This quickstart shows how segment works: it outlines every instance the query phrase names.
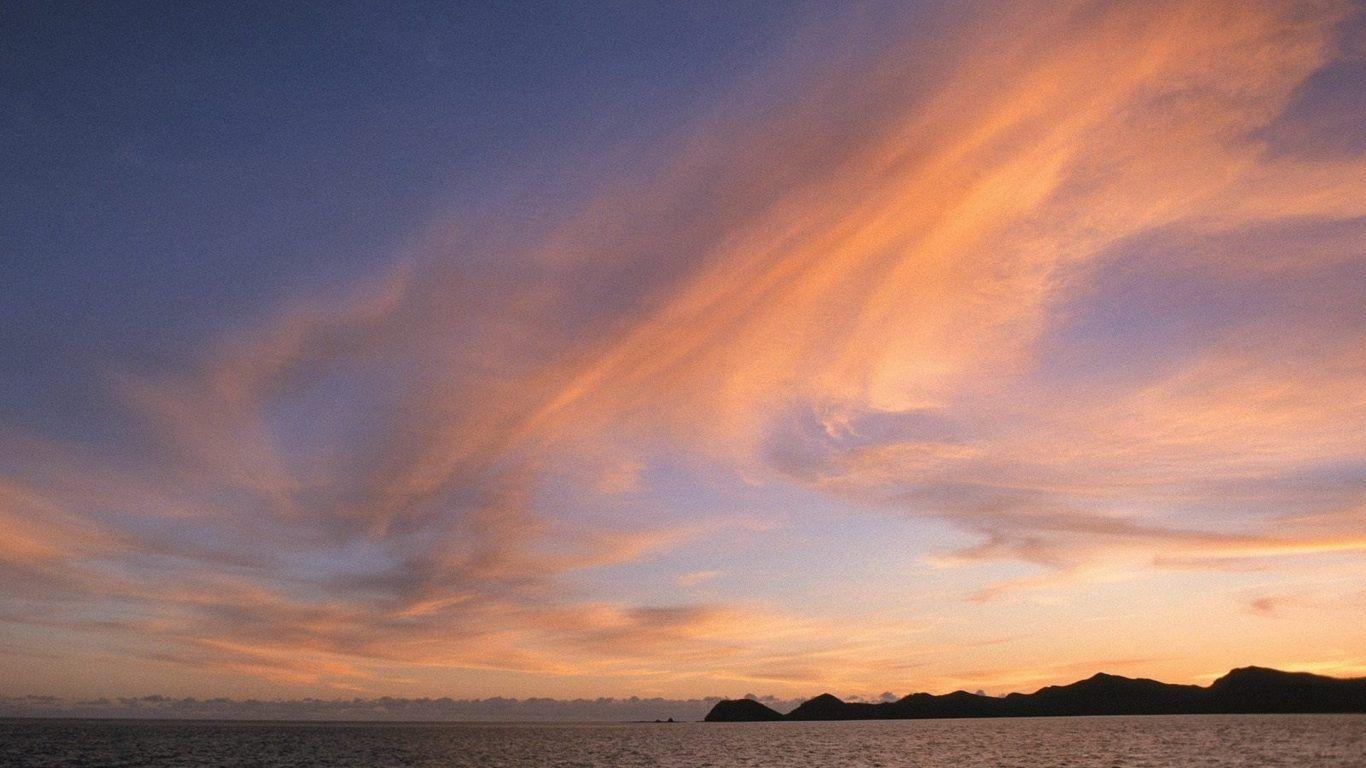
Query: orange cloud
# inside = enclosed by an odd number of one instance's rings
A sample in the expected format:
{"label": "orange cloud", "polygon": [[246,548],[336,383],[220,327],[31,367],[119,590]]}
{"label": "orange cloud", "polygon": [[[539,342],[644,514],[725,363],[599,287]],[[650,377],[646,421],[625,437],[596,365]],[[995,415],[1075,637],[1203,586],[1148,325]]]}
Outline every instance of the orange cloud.
{"label": "orange cloud", "polygon": [[[130,636],[156,630],[142,657],[301,685],[376,686],[440,668],[664,680],[667,685],[762,681],[789,689],[825,683],[885,688],[880,679],[935,660],[934,680],[959,681],[942,659],[973,644],[937,637],[925,661],[907,635],[923,625],[898,618],[855,631],[834,606],[776,607],[748,594],[701,605],[596,592],[575,580],[594,569],[644,565],[665,553],[763,531],[698,510],[711,485],[648,497],[651,459],[709,467],[712,483],[800,490],[807,498],[949,524],[972,545],[944,542],[938,561],[984,567],[1021,561],[1033,570],[959,584],[954,595],[994,596],[1021,587],[1059,589],[1148,576],[1173,566],[1217,570],[1233,561],[1359,555],[1366,546],[1361,516],[1320,517],[1358,504],[1366,427],[1366,321],[1359,307],[1366,161],[1273,153],[1257,132],[1285,114],[1298,87],[1332,59],[1345,4],[1171,3],[1013,9],[966,19],[931,50],[913,46],[914,28],[795,74],[774,63],[642,168],[623,173],[543,231],[471,233],[442,220],[416,238],[390,275],[352,293],[301,299],[206,346],[200,358],[171,373],[117,372],[118,388],[148,427],[143,454],[21,468],[0,490],[0,559],[64,585],[62,615],[40,618],[27,602],[13,622]],[[1065,335],[1098,285],[1131,268],[1168,290],[1190,278],[1194,269],[1209,293],[1189,302],[1162,355],[1118,372],[1096,358],[1132,341],[1134,328],[1100,325],[1102,343],[1077,353]],[[1246,252],[1227,238],[1327,223],[1338,228],[1290,237],[1294,251]],[[993,671],[991,685],[1046,681],[1070,670],[1034,659],[1017,678]],[[1224,294],[1270,296],[1262,313],[1203,308]],[[680,585],[698,584],[716,569],[688,566]],[[112,604],[128,618],[114,627],[98,617]],[[726,567],[755,583],[776,577]],[[1157,323],[1140,305],[1133,326]],[[781,85],[784,105],[760,98]]]}

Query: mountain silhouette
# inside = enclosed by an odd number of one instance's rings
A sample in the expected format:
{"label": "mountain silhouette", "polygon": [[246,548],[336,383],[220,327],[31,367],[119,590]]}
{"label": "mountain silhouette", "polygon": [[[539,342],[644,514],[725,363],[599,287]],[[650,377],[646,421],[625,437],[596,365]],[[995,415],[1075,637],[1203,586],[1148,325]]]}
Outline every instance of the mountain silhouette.
{"label": "mountain silhouette", "polygon": [[854,719],[860,716],[864,705],[853,703],[847,703],[828,693],[824,693],[804,702],[787,714],[786,719],[797,720],[827,720]]}
{"label": "mountain silhouette", "polygon": [[1069,685],[1045,687],[1031,694],[1013,693],[999,698],[959,691],[943,695],[914,693],[895,701],[881,703],[845,702],[827,692],[806,701],[785,715],[750,699],[722,700],[705,716],[707,721],[724,722],[1003,717],[1102,715],[1303,713],[1366,713],[1366,678],[1342,679],[1304,673],[1294,673],[1259,667],[1234,669],[1208,686],[1169,684],[1142,678],[1137,679],[1101,673]]}
{"label": "mountain silhouette", "polygon": [[734,722],[756,722],[782,720],[784,715],[758,701],[746,698],[719,701],[706,716],[706,720],[711,721]]}

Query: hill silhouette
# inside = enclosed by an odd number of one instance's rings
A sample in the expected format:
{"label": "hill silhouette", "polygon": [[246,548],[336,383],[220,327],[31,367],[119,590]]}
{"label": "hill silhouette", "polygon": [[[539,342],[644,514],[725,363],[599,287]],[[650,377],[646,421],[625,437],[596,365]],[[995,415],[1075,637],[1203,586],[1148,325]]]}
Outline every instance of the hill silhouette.
{"label": "hill silhouette", "polygon": [[895,701],[881,703],[845,702],[827,692],[804,702],[785,715],[753,700],[725,700],[714,706],[705,719],[712,722],[842,720],[1105,715],[1302,713],[1366,713],[1366,678],[1344,679],[1255,667],[1234,669],[1208,686],[1170,684],[1143,678],[1136,679],[1101,673],[1069,685],[1045,687],[1031,694],[1014,693],[999,698],[958,691],[943,695],[914,693]]}
{"label": "hill silhouette", "polygon": [[754,722],[784,720],[784,715],[756,700],[744,698],[718,702],[706,716],[706,720],[732,722]]}

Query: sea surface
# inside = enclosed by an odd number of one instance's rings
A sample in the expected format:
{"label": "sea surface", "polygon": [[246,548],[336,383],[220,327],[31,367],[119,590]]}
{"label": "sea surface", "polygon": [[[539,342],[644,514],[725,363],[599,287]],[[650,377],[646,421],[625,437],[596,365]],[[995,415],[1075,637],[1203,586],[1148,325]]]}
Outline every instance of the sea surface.
{"label": "sea surface", "polygon": [[1168,768],[1304,766],[1366,768],[1366,715],[1258,715],[1254,716],[1162,716],[890,721],[828,723],[524,724],[279,723],[164,721],[0,720],[0,766],[19,768],[252,766],[258,768],[329,766],[376,768],[393,766],[506,768],[640,766],[667,768],[922,766],[928,768],[1036,766]]}

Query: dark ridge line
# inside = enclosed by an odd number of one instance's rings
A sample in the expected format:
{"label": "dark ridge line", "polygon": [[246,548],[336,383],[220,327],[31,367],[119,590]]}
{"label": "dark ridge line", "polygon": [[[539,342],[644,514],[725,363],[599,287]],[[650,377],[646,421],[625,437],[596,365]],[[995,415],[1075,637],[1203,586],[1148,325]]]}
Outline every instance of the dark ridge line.
{"label": "dark ridge line", "polygon": [[1069,685],[1045,687],[1031,694],[1013,693],[1003,697],[992,697],[960,691],[942,695],[915,693],[889,703],[845,702],[828,693],[809,699],[785,715],[751,698],[719,701],[705,717],[707,722],[738,722],[903,719],[1182,714],[1273,714],[1366,713],[1366,678],[1345,679],[1251,666],[1234,669],[1207,687],[1172,684],[1100,673]]}

